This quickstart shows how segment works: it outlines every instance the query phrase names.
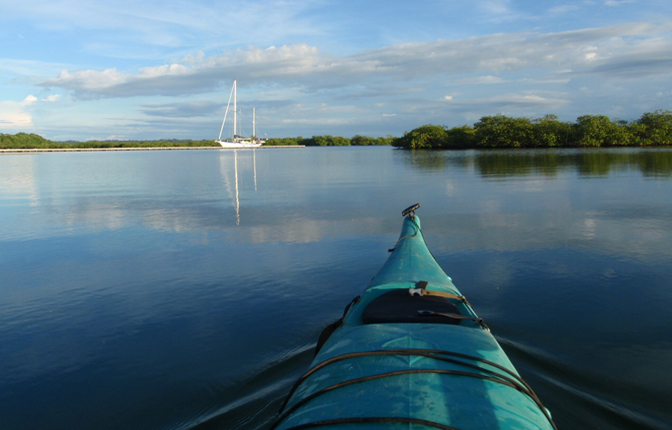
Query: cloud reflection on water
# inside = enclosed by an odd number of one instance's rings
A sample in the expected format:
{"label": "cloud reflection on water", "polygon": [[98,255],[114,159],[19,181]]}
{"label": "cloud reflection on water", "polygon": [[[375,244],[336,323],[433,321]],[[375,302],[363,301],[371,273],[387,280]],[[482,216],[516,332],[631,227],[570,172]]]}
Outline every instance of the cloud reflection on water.
{"label": "cloud reflection on water", "polygon": [[[672,172],[672,150],[629,150],[449,151],[414,152],[394,151],[387,148],[325,148],[300,150],[200,151],[187,154],[48,154],[0,157],[3,172],[0,198],[7,213],[22,213],[9,218],[4,227],[4,239],[109,231],[139,227],[151,230],[184,233],[226,232],[226,241],[250,243],[306,243],[343,235],[396,236],[396,211],[417,200],[426,208],[421,215],[434,236],[443,238],[437,246],[455,251],[474,249],[513,250],[583,242],[620,252],[643,254],[672,228],[672,214],[659,188],[644,185],[641,178],[668,181]],[[6,207],[9,201],[25,199],[39,211]],[[661,244],[657,251],[669,256],[670,251]],[[601,182],[583,181],[588,178],[599,178]]]}

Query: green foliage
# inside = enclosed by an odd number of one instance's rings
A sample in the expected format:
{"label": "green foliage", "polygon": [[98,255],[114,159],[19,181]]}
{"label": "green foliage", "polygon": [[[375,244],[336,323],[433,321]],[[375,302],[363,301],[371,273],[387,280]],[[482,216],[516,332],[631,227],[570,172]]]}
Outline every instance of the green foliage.
{"label": "green foliage", "polygon": [[299,137],[300,138],[273,138],[267,139],[264,145],[267,146],[294,146],[299,145],[299,139],[303,139]]}
{"label": "green foliage", "polygon": [[350,146],[350,140],[346,138],[337,136],[337,137],[330,135],[325,135],[321,136],[313,136],[312,138],[304,140],[306,146]]}
{"label": "green foliage", "polygon": [[350,139],[350,144],[354,146],[362,146],[385,145],[390,145],[394,138],[392,136],[382,137],[375,138],[366,136],[357,135]]}
{"label": "green foliage", "polygon": [[357,135],[350,139],[341,136],[323,135],[307,138],[299,137],[271,138],[266,140],[265,146],[292,146],[296,145],[313,146],[359,146],[382,145],[390,145],[394,138],[391,136],[374,138],[372,137]]}
{"label": "green foliage", "polygon": [[0,149],[37,149],[58,148],[68,146],[65,144],[61,144],[47,140],[40,136],[35,134],[17,133],[16,135],[0,134]]}
{"label": "green foliage", "polygon": [[646,113],[637,121],[630,122],[616,119],[612,120],[605,116],[593,115],[580,116],[574,124],[558,121],[557,116],[548,114],[541,118],[532,119],[507,117],[501,114],[483,117],[473,127],[463,126],[449,129],[434,125],[425,125],[406,133],[400,138],[393,140],[392,146],[407,149],[525,148],[540,147],[594,147],[627,146],[672,145],[672,112],[659,110],[652,113]]}
{"label": "green foliage", "polygon": [[[0,134],[0,149],[34,149],[67,148],[79,149],[88,148],[121,148],[166,147],[220,147],[217,143],[211,140],[194,141],[190,140],[167,140],[145,141],[101,141],[69,142],[65,143],[50,141],[34,134],[19,133],[16,135]],[[294,146],[298,145],[313,146],[390,145],[395,138],[391,136],[376,138],[358,135],[350,139],[338,136],[325,135],[323,136],[314,136],[310,138],[297,137],[273,138],[267,140],[264,146]]]}
{"label": "green foliage", "polygon": [[70,147],[75,148],[148,148],[171,147],[203,147],[220,146],[211,140],[195,141],[173,140],[158,140],[156,141],[90,141],[73,143]]}
{"label": "green foliage", "polygon": [[610,120],[605,116],[600,116],[586,115],[578,118],[575,126],[576,134],[575,142],[576,146],[585,147],[620,146],[624,146],[628,145],[630,141],[630,137],[626,127]]}
{"label": "green foliage", "polygon": [[542,147],[568,146],[569,142],[573,139],[573,132],[572,125],[568,123],[558,121],[557,115],[548,114],[543,117],[532,120],[533,126],[533,141],[535,146]]}
{"label": "green foliage", "polygon": [[122,148],[187,147],[201,147],[218,146],[214,141],[210,140],[193,141],[191,140],[167,140],[145,141],[99,141],[71,142],[67,143],[50,141],[36,134],[17,133],[16,135],[0,134],[0,149],[75,149],[98,148]]}
{"label": "green foliage", "polygon": [[476,132],[477,144],[479,147],[490,148],[532,147],[536,146],[534,139],[533,125],[530,120],[526,118],[512,118],[499,114],[495,116],[483,117],[473,126]]}
{"label": "green foliage", "polygon": [[474,128],[467,125],[452,128],[446,131],[446,133],[443,147],[457,149],[474,147],[476,142],[476,133]]}
{"label": "green foliage", "polygon": [[672,112],[668,110],[665,111],[657,110],[652,113],[645,113],[633,128],[636,127],[636,133],[642,145],[672,145]]}
{"label": "green foliage", "polygon": [[442,148],[445,140],[446,140],[446,131],[444,127],[435,125],[425,125],[409,132],[405,132],[403,136],[393,141],[392,145],[396,147],[403,147],[409,149],[435,149]]}
{"label": "green foliage", "polygon": [[371,137],[362,136],[360,135],[356,135],[350,140],[350,144],[354,146],[356,146],[375,145],[375,139]]}

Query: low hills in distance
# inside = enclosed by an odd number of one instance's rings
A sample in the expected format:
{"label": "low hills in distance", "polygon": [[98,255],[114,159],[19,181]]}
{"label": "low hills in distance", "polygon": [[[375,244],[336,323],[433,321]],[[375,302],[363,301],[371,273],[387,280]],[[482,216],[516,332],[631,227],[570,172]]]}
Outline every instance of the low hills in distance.
{"label": "low hills in distance", "polygon": [[[289,138],[269,138],[264,146],[357,146],[388,145],[404,149],[475,149],[500,148],[591,147],[652,146],[672,146],[672,112],[668,110],[657,110],[643,115],[639,119],[629,122],[600,115],[586,115],[578,117],[575,123],[559,121],[555,115],[547,115],[541,118],[515,118],[502,115],[485,116],[472,126],[465,125],[451,128],[430,124],[419,127],[399,137],[390,136],[377,138],[358,135],[351,138],[328,135]],[[121,141],[117,140],[74,142],[57,142],[48,140],[36,134],[18,133],[14,135],[0,133],[0,149],[132,148],[155,147],[208,147],[219,146],[212,140],[175,140]]]}

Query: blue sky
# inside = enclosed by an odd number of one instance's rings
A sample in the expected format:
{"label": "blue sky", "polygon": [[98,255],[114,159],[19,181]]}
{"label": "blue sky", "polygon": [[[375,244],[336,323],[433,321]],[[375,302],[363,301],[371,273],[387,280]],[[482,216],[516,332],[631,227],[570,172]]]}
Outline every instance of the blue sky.
{"label": "blue sky", "polygon": [[476,123],[483,116],[500,113],[518,117],[538,117],[551,113],[568,122],[586,113],[630,120],[657,109],[672,109],[672,0],[633,0],[549,1],[545,0],[399,1],[340,0],[229,1],[27,0],[0,0],[0,133],[32,132],[54,140],[191,138],[208,139],[218,135],[233,79],[237,79],[239,108],[244,133],[251,133],[251,109],[256,106],[258,131],[270,137],[309,136],[321,134],[395,136],[427,123],[451,126]]}

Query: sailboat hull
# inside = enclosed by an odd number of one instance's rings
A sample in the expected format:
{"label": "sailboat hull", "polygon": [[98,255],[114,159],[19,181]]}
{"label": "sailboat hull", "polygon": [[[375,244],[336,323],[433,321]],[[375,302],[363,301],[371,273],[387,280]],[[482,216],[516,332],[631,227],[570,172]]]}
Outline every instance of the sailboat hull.
{"label": "sailboat hull", "polygon": [[263,143],[263,141],[257,142],[238,142],[228,141],[216,140],[216,142],[220,144],[223,148],[249,148],[260,147]]}

